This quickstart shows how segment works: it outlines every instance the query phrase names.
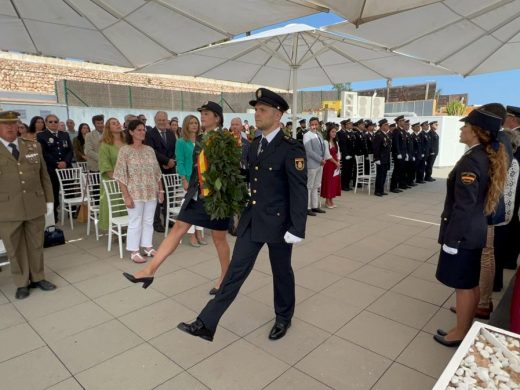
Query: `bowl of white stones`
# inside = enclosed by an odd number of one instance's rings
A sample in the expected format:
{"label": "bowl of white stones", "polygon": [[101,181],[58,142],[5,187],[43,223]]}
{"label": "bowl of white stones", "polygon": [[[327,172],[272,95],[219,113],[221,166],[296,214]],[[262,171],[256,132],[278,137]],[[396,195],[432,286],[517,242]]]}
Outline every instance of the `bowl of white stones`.
{"label": "bowl of white stones", "polygon": [[435,390],[520,390],[520,335],[481,323],[475,322],[434,387]]}

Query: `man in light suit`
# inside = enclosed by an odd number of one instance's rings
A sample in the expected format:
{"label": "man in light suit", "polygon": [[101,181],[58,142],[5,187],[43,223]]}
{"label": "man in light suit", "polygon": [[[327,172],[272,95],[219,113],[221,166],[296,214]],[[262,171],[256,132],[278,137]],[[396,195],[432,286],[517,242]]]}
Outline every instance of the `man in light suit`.
{"label": "man in light suit", "polygon": [[326,159],[326,149],[324,141],[319,131],[319,119],[316,117],[312,117],[309,122],[309,126],[310,130],[303,136],[303,143],[305,148],[308,165],[307,166],[308,178],[307,182],[308,194],[308,206],[307,215],[312,216],[316,216],[316,213],[325,213],[325,211],[319,208],[319,203],[318,190],[321,186],[323,169]]}
{"label": "man in light suit", "polygon": [[45,291],[53,290],[57,287],[45,279],[43,259],[43,245],[45,221],[45,214],[52,214],[54,206],[53,199],[53,190],[40,144],[35,141],[17,138],[17,129],[19,113],[12,111],[2,111],[0,115],[0,236],[4,242],[11,265],[11,270],[17,290],[15,295],[16,299],[23,299],[29,296],[31,288],[37,287]]}

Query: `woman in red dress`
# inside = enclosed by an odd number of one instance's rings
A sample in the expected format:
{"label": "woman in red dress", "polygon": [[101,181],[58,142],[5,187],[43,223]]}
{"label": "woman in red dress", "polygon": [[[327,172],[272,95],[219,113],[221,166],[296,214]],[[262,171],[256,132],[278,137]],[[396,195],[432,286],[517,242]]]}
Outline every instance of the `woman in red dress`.
{"label": "woman in red dress", "polygon": [[337,142],[336,134],[337,130],[334,124],[328,122],[327,126],[327,130],[325,142],[325,147],[327,152],[325,157],[326,161],[323,170],[322,181],[320,195],[326,199],[326,208],[333,208],[337,207],[333,202],[333,198],[341,195],[341,184],[340,161],[340,154]]}

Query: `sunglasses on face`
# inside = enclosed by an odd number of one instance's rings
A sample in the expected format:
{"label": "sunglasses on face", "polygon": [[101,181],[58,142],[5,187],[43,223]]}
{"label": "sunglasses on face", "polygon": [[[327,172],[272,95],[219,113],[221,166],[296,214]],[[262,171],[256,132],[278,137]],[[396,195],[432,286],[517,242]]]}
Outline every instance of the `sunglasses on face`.
{"label": "sunglasses on face", "polygon": [[48,123],[58,123],[58,121],[53,121],[49,120],[49,121],[46,122]]}

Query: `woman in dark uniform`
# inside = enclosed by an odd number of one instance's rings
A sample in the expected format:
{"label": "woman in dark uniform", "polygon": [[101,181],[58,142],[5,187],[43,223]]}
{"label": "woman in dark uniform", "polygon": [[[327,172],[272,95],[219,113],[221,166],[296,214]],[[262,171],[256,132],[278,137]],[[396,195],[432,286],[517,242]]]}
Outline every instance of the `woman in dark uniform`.
{"label": "woman in dark uniform", "polygon": [[467,117],[460,120],[466,124],[461,128],[460,142],[466,144],[469,148],[449,174],[447,182],[447,190],[439,236],[439,242],[442,246],[436,274],[437,279],[444,284],[456,289],[457,325],[447,332],[439,328],[434,339],[443,345],[453,347],[458,346],[471,326],[479,300],[479,282],[481,253],[486,243],[487,227],[487,218],[495,209],[504,186],[508,164],[505,148],[497,139],[498,132],[501,126],[501,118],[481,109],[472,111]]}
{"label": "woman in dark uniform", "polygon": [[[143,288],[147,288],[152,283],[154,275],[161,264],[169,255],[175,251],[183,237],[192,225],[203,227],[212,230],[212,239],[217,251],[221,267],[221,274],[210,294],[214,295],[218,290],[228,268],[230,259],[230,250],[226,235],[229,224],[229,218],[211,219],[204,209],[203,195],[205,190],[200,188],[199,177],[199,156],[202,149],[197,145],[194,151],[194,165],[188,189],[175,224],[173,228],[161,244],[151,262],[144,268],[133,275],[124,272],[125,277],[133,283],[143,283]],[[198,110],[201,114],[201,124],[207,133],[211,131],[220,131],[223,119],[222,107],[216,103],[210,101],[203,104]]]}

